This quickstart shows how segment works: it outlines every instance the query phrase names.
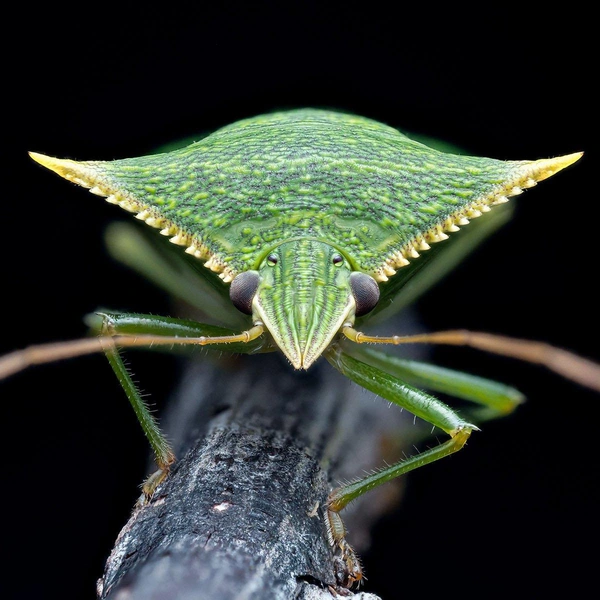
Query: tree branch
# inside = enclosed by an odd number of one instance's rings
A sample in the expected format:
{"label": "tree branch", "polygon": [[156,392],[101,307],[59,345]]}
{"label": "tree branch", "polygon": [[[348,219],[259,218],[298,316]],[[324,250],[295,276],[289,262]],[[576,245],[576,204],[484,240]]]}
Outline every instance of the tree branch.
{"label": "tree branch", "polygon": [[[260,599],[276,600],[332,598],[331,589],[336,588],[336,559],[327,538],[323,509],[333,481],[354,477],[382,462],[381,443],[403,416],[349,382],[322,361],[308,372],[294,372],[277,354],[238,358],[216,367],[206,357],[190,366],[164,420],[179,460],[148,506],[135,510],[117,540],[98,585],[98,598],[114,600]],[[370,494],[368,503],[356,502],[356,511],[343,515],[351,531],[350,542],[361,550],[368,545],[370,524],[394,498],[392,485],[381,494]],[[377,600],[374,595],[361,593],[353,598]]]}

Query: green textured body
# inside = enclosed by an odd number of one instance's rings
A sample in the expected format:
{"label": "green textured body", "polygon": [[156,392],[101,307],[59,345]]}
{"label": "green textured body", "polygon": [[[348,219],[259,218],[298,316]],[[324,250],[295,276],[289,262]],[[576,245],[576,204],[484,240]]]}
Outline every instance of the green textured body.
{"label": "green textured body", "polygon": [[77,162],[89,170],[84,184],[98,186],[101,193],[116,195],[117,202],[138,212],[145,208],[154,219],[161,218],[190,237],[204,259],[213,257],[214,270],[227,271],[229,280],[239,272],[256,268],[271,249],[286,240],[305,237],[328,242],[345,255],[353,267],[383,280],[412,255],[422,241],[437,241],[432,234],[465,217],[474,204],[490,204],[530,178],[523,168],[536,163],[503,161],[441,153],[411,139],[392,128],[365,118],[322,110],[305,109],[262,116],[234,123],[183,149],[169,153],[107,162]]}

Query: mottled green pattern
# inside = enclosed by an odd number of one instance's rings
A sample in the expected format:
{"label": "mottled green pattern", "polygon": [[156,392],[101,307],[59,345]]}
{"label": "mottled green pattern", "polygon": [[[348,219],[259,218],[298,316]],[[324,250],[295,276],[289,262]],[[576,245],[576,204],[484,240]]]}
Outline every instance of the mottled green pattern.
{"label": "mottled green pattern", "polygon": [[307,109],[267,115],[234,123],[185,148],[166,154],[98,163],[82,163],[93,168],[99,176],[98,181],[111,189],[156,210],[165,218],[206,247],[219,263],[228,265],[233,272],[256,269],[266,254],[285,240],[304,237],[327,241],[345,254],[353,268],[373,273],[379,270],[388,258],[400,252],[426,232],[443,223],[479,199],[494,195],[515,173],[520,163],[440,153],[408,138],[392,128],[364,118],[333,112]]}

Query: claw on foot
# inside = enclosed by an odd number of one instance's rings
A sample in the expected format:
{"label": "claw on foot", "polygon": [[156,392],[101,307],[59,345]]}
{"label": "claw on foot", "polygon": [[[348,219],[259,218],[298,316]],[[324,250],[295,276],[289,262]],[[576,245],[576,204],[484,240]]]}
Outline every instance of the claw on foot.
{"label": "claw on foot", "polygon": [[158,487],[165,479],[169,473],[170,469],[170,465],[165,465],[150,475],[144,482],[141,487],[142,493],[138,499],[135,507],[142,507],[149,503]]}
{"label": "claw on foot", "polygon": [[359,559],[351,546],[345,541],[346,529],[339,514],[327,507],[326,514],[326,520],[329,543],[334,549],[334,561],[335,575],[338,586],[343,589],[349,589],[355,584],[359,585],[363,577],[362,567]]}

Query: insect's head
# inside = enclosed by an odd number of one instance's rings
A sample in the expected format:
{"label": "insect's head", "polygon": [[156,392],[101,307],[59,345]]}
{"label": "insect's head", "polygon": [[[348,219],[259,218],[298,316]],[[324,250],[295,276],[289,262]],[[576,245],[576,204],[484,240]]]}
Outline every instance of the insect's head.
{"label": "insect's head", "polygon": [[274,340],[296,369],[306,369],[322,354],[346,322],[354,323],[355,317],[365,314],[374,308],[379,298],[379,288],[375,280],[365,273],[353,271],[347,259],[340,251],[328,244],[314,239],[302,238],[283,243],[269,251],[262,261],[258,269],[242,273],[233,280],[230,290],[231,299],[236,307],[264,324]]}

